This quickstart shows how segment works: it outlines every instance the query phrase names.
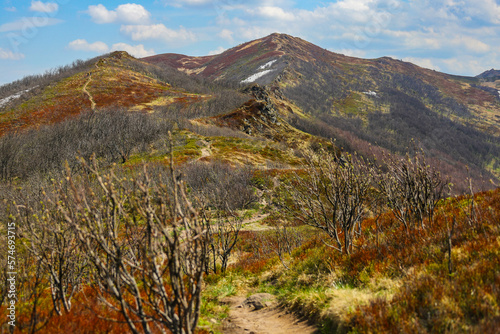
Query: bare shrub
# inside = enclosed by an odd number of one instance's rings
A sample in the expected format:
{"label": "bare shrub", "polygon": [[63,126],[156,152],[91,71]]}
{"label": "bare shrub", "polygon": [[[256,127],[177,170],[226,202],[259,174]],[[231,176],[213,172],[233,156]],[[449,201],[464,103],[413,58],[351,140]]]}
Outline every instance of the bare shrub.
{"label": "bare shrub", "polygon": [[[3,256],[1,261],[2,271],[0,274],[0,284],[2,301],[4,301],[10,289],[9,287],[12,282],[7,279],[15,279],[15,292],[16,303],[30,306],[24,311],[26,316],[22,321],[16,321],[16,327],[21,332],[35,333],[45,326],[52,316],[52,312],[42,312],[41,307],[44,291],[49,287],[46,278],[46,273],[45,268],[41,263],[41,259],[27,250],[22,243],[16,241],[15,255],[11,257]],[[5,205],[7,209],[7,219],[4,221],[10,226],[14,226],[17,239],[23,236],[20,227],[22,223],[20,218],[16,213],[15,206],[10,203]],[[7,255],[7,232],[0,239],[2,247],[0,249]],[[13,275],[7,264],[8,258],[12,261],[14,257],[14,267],[15,274]]]}
{"label": "bare shrub", "polygon": [[230,212],[223,212],[219,211],[212,216],[210,220],[207,229],[208,230],[207,251],[207,263],[206,267],[207,271],[211,269],[213,273],[217,273],[218,264],[220,266],[220,270],[223,274],[226,271],[230,256],[238,240],[239,233],[243,227],[242,222],[242,218],[237,216]]}
{"label": "bare shrub", "polygon": [[211,163],[195,162],[186,166],[183,171],[186,175],[186,181],[189,187],[196,196],[203,199],[203,203],[217,210],[234,210],[247,208],[258,200],[253,188],[252,183],[253,174],[251,169],[246,167],[240,168],[232,167],[226,163],[218,161]]}
{"label": "bare shrub", "polygon": [[380,174],[378,182],[379,191],[386,200],[387,204],[400,223],[402,223],[407,230],[413,228],[419,227],[424,228],[424,219],[432,223],[435,210],[438,203],[444,196],[444,190],[448,182],[441,176],[440,172],[430,166],[426,163],[424,154],[421,152],[412,157],[408,154],[402,159],[391,157],[386,161],[387,165],[387,172]]}
{"label": "bare shrub", "polygon": [[81,161],[88,177],[76,177],[68,171],[64,182],[55,184],[55,197],[47,201],[57,211],[64,223],[74,229],[81,248],[87,255],[94,269],[91,277],[103,302],[111,309],[121,313],[133,333],[153,333],[155,328],[161,332],[169,330],[173,333],[193,333],[198,320],[201,298],[202,280],[205,258],[206,224],[186,196],[185,186],[171,166],[167,183],[155,182],[150,178],[146,166],[141,174],[134,177],[120,177],[112,170],[103,174],[94,159],[91,164]]}
{"label": "bare shrub", "polygon": [[0,138],[0,175],[5,181],[16,177],[27,178],[37,173],[51,173],[63,170],[65,160],[69,163],[71,168],[80,168],[76,158],[78,156],[88,159],[94,154],[98,157],[108,162],[126,162],[133,152],[146,150],[149,144],[165,136],[171,128],[171,124],[167,121],[155,118],[151,115],[140,113],[134,113],[121,110],[109,109],[111,110],[103,110],[98,113],[85,113],[76,118],[54,125],[48,126],[18,134],[10,134]]}
{"label": "bare shrub", "polygon": [[16,173],[18,157],[21,150],[21,146],[19,144],[19,135],[15,134],[5,134],[0,140],[0,178],[4,180],[10,179]]}
{"label": "bare shrub", "polygon": [[72,298],[79,290],[84,276],[88,275],[88,263],[86,255],[81,249],[77,241],[75,227],[65,223],[60,213],[51,206],[42,205],[38,208],[30,205],[31,199],[25,199],[23,204],[14,203],[16,209],[15,215],[18,226],[19,233],[24,236],[24,247],[30,252],[43,274],[44,279],[47,275],[50,283],[51,295],[54,311],[59,315],[70,312],[72,305]]}
{"label": "bare shrub", "polygon": [[321,150],[320,154],[309,151],[304,152],[306,163],[301,171],[296,173],[288,180],[282,183],[281,188],[283,196],[280,201],[282,209],[301,223],[315,227],[325,232],[335,244],[334,248],[341,252],[349,254],[352,250],[356,227],[360,228],[361,221],[364,216],[368,198],[368,192],[371,182],[371,170],[363,162],[350,158],[339,161],[331,153]]}
{"label": "bare shrub", "polygon": [[298,226],[294,226],[294,223],[282,221],[275,225],[273,229],[273,234],[263,243],[269,245],[272,249],[272,250],[278,257],[283,266],[287,269],[289,269],[289,265],[286,258],[292,256],[292,251],[303,244],[305,238],[301,232],[297,230]]}

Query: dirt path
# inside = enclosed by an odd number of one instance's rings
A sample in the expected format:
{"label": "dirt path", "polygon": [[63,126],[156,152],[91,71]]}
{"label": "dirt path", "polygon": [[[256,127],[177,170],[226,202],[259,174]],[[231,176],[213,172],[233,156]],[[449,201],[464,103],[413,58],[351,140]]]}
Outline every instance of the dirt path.
{"label": "dirt path", "polygon": [[228,319],[223,323],[222,333],[227,334],[311,334],[319,333],[318,329],[308,324],[306,320],[300,319],[279,307],[273,296],[268,294],[256,294],[246,299],[243,297],[227,297],[222,301],[230,305],[230,311]]}
{"label": "dirt path", "polygon": [[[88,79],[84,85],[82,89],[82,90],[89,98],[91,104],[91,108],[94,112],[96,108],[96,104],[92,96],[88,90],[86,89],[88,85],[91,81],[92,77],[92,72],[87,73]],[[97,65],[96,66],[97,68]]]}
{"label": "dirt path", "polygon": [[211,156],[212,153],[210,148],[209,147],[205,147],[201,149],[201,156],[197,159],[199,160],[203,158],[205,158]]}
{"label": "dirt path", "polygon": [[273,227],[263,224],[261,221],[268,217],[271,214],[267,213],[265,214],[259,214],[253,217],[246,219],[242,221],[243,230],[250,231],[260,231],[269,230]]}
{"label": "dirt path", "polygon": [[204,158],[209,157],[212,155],[212,151],[210,142],[203,140],[198,141],[199,145],[203,145],[203,147],[201,149],[201,156],[197,159],[195,160],[197,161]]}

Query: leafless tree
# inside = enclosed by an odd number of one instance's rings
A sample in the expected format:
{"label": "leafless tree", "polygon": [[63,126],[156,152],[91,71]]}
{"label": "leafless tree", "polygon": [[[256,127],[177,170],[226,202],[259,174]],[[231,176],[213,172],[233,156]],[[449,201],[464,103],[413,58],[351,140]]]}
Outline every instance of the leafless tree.
{"label": "leafless tree", "polygon": [[[106,173],[101,172],[95,160],[91,163],[81,161],[89,177],[85,179],[71,175],[68,169],[65,185],[56,184],[56,197],[52,202],[66,224],[75,229],[78,240],[93,266],[93,279],[102,300],[110,308],[120,312],[133,333],[153,333],[153,326],[157,331],[187,334],[193,333],[198,321],[205,255],[206,224],[187,198],[184,184],[175,173],[171,164],[169,183],[155,182],[150,178],[146,166],[140,176],[132,177],[120,177],[112,170]],[[67,193],[63,186],[68,186]]]}
{"label": "leafless tree", "polygon": [[297,226],[293,226],[289,223],[285,222],[281,222],[275,226],[273,232],[273,238],[272,242],[274,243],[273,251],[277,254],[280,261],[286,269],[290,269],[289,268],[284,257],[292,255],[292,251],[303,243],[304,239],[303,235],[297,230]]}
{"label": "leafless tree", "polygon": [[220,264],[220,269],[223,274],[226,270],[230,256],[238,240],[239,233],[242,227],[242,219],[228,210],[224,212],[220,211],[214,214],[212,219],[206,219],[210,221],[208,225],[208,239],[207,244],[208,248],[207,253],[207,272],[210,268],[215,273],[217,273],[217,264]]}
{"label": "leafless tree", "polygon": [[424,154],[421,152],[412,157],[408,153],[402,160],[390,156],[386,161],[388,170],[379,176],[379,189],[396,218],[404,225],[407,230],[419,226],[424,229],[424,219],[427,219],[430,224],[432,222],[436,206],[443,197],[445,188],[448,183],[441,175],[438,171],[426,163]]}
{"label": "leafless tree", "polygon": [[10,179],[16,168],[17,158],[19,154],[20,148],[18,143],[19,139],[19,136],[15,134],[5,134],[0,140],[0,179],[5,180]]}
{"label": "leafless tree", "polygon": [[226,163],[220,161],[216,161],[211,163],[197,162],[192,163],[182,169],[186,176],[186,181],[191,190],[199,197],[203,199],[203,204],[220,211],[244,209],[254,203],[258,200],[252,185],[252,180],[253,174],[251,169],[247,167],[233,167]]}
{"label": "leafless tree", "polygon": [[[26,310],[26,314],[30,316],[28,321],[16,321],[16,327],[9,326],[12,333],[15,327],[21,332],[31,333],[35,333],[44,327],[53,315],[53,310],[46,314],[41,314],[40,309],[42,299],[44,292],[48,287],[45,268],[41,263],[41,260],[35,256],[30,252],[25,252],[19,243],[15,251],[15,264],[9,270],[7,264],[7,256],[4,256],[2,262],[4,271],[0,276],[1,280],[0,285],[3,300],[8,296],[10,282],[6,280],[12,278],[11,274],[6,273],[15,271],[15,285],[16,291],[15,296],[17,303],[21,304],[29,305],[29,309]],[[6,205],[8,213],[6,222],[11,226],[16,226],[16,235],[18,238],[23,236],[20,232],[19,226],[21,222],[16,214],[16,209],[10,204]],[[3,240],[7,246],[6,238]],[[7,254],[7,249],[5,246],[5,254]]]}
{"label": "leafless tree", "polygon": [[53,210],[53,206],[43,206],[37,210],[25,205],[18,204],[15,209],[20,232],[25,236],[24,241],[25,246],[40,266],[43,273],[48,276],[50,282],[51,294],[54,310],[59,315],[70,312],[72,304],[72,299],[82,284],[84,275],[88,274],[88,265],[86,256],[79,246],[74,226],[66,224],[58,211]]}
{"label": "leafless tree", "polygon": [[289,182],[284,182],[282,186],[284,197],[281,203],[282,208],[303,224],[310,225],[323,231],[337,244],[332,246],[341,252],[350,253],[352,249],[355,236],[355,228],[360,224],[365,212],[365,208],[368,198],[368,192],[371,182],[371,171],[363,162],[350,157],[340,160],[327,151],[321,149],[317,154],[309,150],[304,153],[306,163],[301,171],[296,172]]}

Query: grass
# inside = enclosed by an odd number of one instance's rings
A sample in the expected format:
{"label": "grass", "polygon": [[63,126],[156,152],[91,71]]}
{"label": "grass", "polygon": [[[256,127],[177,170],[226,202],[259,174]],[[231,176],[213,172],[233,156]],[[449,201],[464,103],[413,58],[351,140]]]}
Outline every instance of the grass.
{"label": "grass", "polygon": [[216,275],[209,275],[205,278],[206,286],[202,293],[202,301],[200,313],[199,328],[214,333],[220,333],[221,326],[224,320],[228,318],[229,314],[230,305],[226,302],[226,298],[245,293],[244,286],[244,278],[233,273],[220,273]]}
{"label": "grass", "polygon": [[83,93],[82,89],[89,78],[86,74],[91,73],[91,80],[87,86],[87,90],[93,97],[98,109],[113,107],[128,108],[134,110],[141,110],[152,111],[154,107],[173,103],[188,104],[199,102],[208,98],[206,95],[192,94],[173,88],[169,85],[132,70],[126,66],[119,60],[109,58],[107,62],[99,61],[99,66],[94,66],[88,71],[81,72],[47,86],[40,94],[36,95],[12,109],[6,111],[0,115],[0,136],[8,131],[30,128],[45,124],[52,124],[60,122],[85,110],[90,110],[91,105],[88,96]]}
{"label": "grass", "polygon": [[293,165],[297,164],[298,160],[296,157],[274,143],[269,141],[251,140],[239,138],[221,137],[209,137],[208,140],[210,140],[213,153],[213,159],[220,159],[227,162],[239,165],[243,165],[250,164],[256,166],[265,166],[269,162],[280,163],[286,165]]}
{"label": "grass", "polygon": [[[359,250],[348,256],[329,249],[317,237],[309,235],[305,243],[294,251],[289,259],[289,269],[285,270],[274,253],[266,251],[264,234],[271,235],[272,231],[247,231],[241,236],[239,262],[230,269],[232,273],[244,277],[250,289],[259,292],[267,292],[277,295],[283,304],[317,322],[324,333],[334,333],[447,332],[493,332],[499,322],[500,304],[500,226],[494,222],[500,221],[500,189],[475,195],[477,219],[469,224],[467,211],[471,200],[466,197],[450,198],[444,201],[434,223],[425,230],[409,235],[399,228],[390,214],[381,217],[378,224],[384,232],[379,237],[379,246],[375,242],[375,218],[365,220],[365,234],[359,238]],[[453,235],[451,258],[453,270],[450,275],[447,251],[447,225],[454,216],[458,222]]]}
{"label": "grass", "polygon": [[345,113],[349,115],[356,115],[363,114],[363,112],[361,112],[361,102],[362,98],[360,97],[358,93],[351,92],[344,100],[334,102],[334,107],[339,110],[343,113]]}
{"label": "grass", "polygon": [[[219,333],[222,323],[230,315],[226,297],[244,296],[257,292],[268,292],[277,296],[281,304],[316,322],[323,333],[366,333],[435,332],[444,333],[477,332],[494,332],[500,323],[500,224],[500,189],[492,191],[479,193],[474,196],[476,210],[473,220],[469,210],[472,199],[468,196],[451,197],[441,202],[434,222],[426,224],[427,228],[406,233],[390,213],[364,220],[362,233],[357,239],[355,251],[350,255],[341,254],[325,245],[321,240],[318,231],[306,226],[295,227],[303,238],[302,243],[286,256],[287,270],[282,264],[274,251],[273,230],[242,231],[229,268],[225,273],[205,276],[199,331]],[[55,317],[41,333],[71,331],[76,323],[81,329],[94,327],[103,332],[117,330],[121,327],[88,314],[89,310],[84,308],[81,299],[95,300],[91,289],[84,288],[84,295],[76,295],[73,312],[62,317]],[[177,152],[199,149],[200,139],[213,141],[218,139],[195,136],[187,131],[175,134]],[[267,177],[287,177],[282,171],[270,170],[258,174],[262,179],[261,188],[272,186]],[[46,310],[50,309],[50,296],[45,292],[40,302],[41,316],[47,317]],[[453,234],[451,258],[448,254],[448,229],[453,218],[457,221]],[[23,322],[28,322],[30,300],[26,299],[19,309]],[[274,213],[266,218],[267,227],[272,227],[280,217]],[[248,214],[258,214],[263,208],[253,208]],[[235,139],[228,146],[244,144]],[[83,324],[81,319],[88,319],[89,325]]]}

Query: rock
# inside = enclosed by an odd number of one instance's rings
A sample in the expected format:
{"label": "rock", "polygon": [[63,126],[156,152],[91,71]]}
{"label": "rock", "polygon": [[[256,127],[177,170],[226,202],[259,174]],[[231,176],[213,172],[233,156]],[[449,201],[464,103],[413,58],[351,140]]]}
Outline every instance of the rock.
{"label": "rock", "polygon": [[241,306],[248,307],[253,307],[255,311],[256,310],[259,310],[266,307],[269,307],[275,299],[276,298],[272,295],[267,293],[259,293],[253,295],[249,297],[243,302]]}

